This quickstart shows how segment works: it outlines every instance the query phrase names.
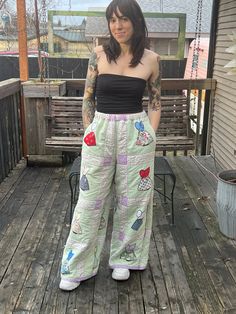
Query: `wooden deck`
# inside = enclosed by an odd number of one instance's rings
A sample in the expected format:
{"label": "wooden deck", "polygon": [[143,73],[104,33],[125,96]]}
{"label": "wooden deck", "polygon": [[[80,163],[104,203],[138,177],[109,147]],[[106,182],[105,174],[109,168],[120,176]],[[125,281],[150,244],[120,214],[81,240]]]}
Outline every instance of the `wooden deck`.
{"label": "wooden deck", "polygon": [[[175,204],[176,226],[169,225],[170,205],[161,204],[159,196],[155,195],[153,231],[150,252],[150,260],[147,270],[141,272],[133,271],[128,282],[117,282],[111,279],[111,271],[108,267],[109,235],[104,248],[99,272],[97,276],[82,283],[78,289],[69,293],[60,291],[58,287],[60,262],[62,251],[69,229],[69,203],[70,195],[67,176],[69,168],[26,168],[22,162],[0,186],[0,314],[51,313],[57,314],[70,313],[77,314],[96,313],[125,313],[129,314],[150,313],[214,313],[236,313],[236,241],[228,239],[220,233],[214,212],[215,206],[216,179],[201,168],[189,157],[173,157],[169,159],[177,178],[177,186],[175,190]],[[215,172],[213,160],[209,157],[199,157],[200,162]]]}

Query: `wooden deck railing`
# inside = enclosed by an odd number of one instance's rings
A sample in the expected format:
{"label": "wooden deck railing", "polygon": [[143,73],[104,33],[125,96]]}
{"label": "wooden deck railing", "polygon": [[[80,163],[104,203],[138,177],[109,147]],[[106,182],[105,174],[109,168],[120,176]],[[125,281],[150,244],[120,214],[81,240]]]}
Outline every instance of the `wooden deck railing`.
{"label": "wooden deck railing", "polygon": [[20,119],[20,79],[11,79],[0,82],[0,183],[16,165],[22,157],[22,145]]}

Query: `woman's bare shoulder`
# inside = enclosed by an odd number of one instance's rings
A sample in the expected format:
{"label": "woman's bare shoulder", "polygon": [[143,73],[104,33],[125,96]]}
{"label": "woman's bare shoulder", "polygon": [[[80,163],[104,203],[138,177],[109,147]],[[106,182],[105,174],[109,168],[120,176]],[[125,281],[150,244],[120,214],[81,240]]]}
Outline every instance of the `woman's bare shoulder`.
{"label": "woman's bare shoulder", "polygon": [[94,52],[98,55],[96,56],[100,56],[104,54],[105,53],[102,45],[100,45],[95,47],[94,48]]}
{"label": "woman's bare shoulder", "polygon": [[145,49],[145,51],[144,56],[152,63],[158,63],[160,60],[160,55],[153,51],[148,49]]}

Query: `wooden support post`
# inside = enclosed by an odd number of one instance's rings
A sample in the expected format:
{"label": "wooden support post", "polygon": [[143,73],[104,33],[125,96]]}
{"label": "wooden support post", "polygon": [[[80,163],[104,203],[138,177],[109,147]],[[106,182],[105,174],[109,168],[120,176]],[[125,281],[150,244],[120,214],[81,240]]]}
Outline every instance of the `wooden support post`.
{"label": "wooden support post", "polygon": [[197,113],[197,122],[196,126],[195,143],[195,154],[198,155],[199,151],[199,146],[200,142],[199,144],[200,136],[200,124],[201,114],[201,110],[202,104],[201,106],[202,96],[202,90],[198,90],[198,96]]}
{"label": "wooden support post", "polygon": [[53,54],[54,52],[53,35],[53,14],[50,12],[52,11],[48,11],[48,50],[49,54]]}
{"label": "wooden support post", "polygon": [[[17,12],[18,34],[19,56],[19,60],[20,80],[22,81],[26,81],[29,79],[28,60],[27,38],[26,16],[26,9],[25,0],[17,0]],[[20,107],[21,120],[22,138],[23,154],[25,158],[27,155],[27,148],[26,137],[25,122],[24,101],[23,96],[21,96]]]}
{"label": "wooden support post", "polygon": [[43,78],[44,76],[42,68],[43,70],[43,68],[41,52],[40,41],[40,34],[39,23],[38,10],[38,6],[37,1],[39,0],[34,0],[35,17],[36,29],[37,44],[38,56],[39,75],[40,81],[43,82]]}
{"label": "wooden support post", "polygon": [[191,87],[189,83],[189,88],[187,90],[187,113],[186,113],[188,117],[188,121],[186,121],[187,133],[188,138],[190,135],[190,112],[191,96]]}
{"label": "wooden support post", "polygon": [[27,41],[27,37],[26,16],[26,9],[25,0],[17,0],[17,15],[18,31],[18,35],[19,55],[19,59],[20,79],[22,81],[27,81],[29,77],[28,64],[28,56]]}
{"label": "wooden support post", "polygon": [[[205,154],[208,155],[210,154],[211,150],[211,140],[212,132],[213,116],[213,112],[215,97],[215,89],[211,90],[209,103],[205,103],[205,107],[207,104],[209,107],[207,111],[208,115],[206,118],[206,121],[208,121],[208,130],[206,140]],[[203,113],[206,114],[206,111]]]}

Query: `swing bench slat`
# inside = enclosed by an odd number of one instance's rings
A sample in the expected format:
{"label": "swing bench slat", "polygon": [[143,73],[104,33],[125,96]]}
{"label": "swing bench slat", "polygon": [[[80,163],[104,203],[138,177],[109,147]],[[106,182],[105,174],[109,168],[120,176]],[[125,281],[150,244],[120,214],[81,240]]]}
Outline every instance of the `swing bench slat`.
{"label": "swing bench slat", "polygon": [[[52,97],[50,107],[50,111],[48,127],[48,136],[45,145],[48,148],[65,152],[80,152],[82,145],[82,140],[84,131],[82,121],[82,97]],[[187,98],[184,96],[173,95],[175,96],[162,96],[162,113],[160,125],[157,132],[156,151],[162,151],[164,156],[167,151],[173,151],[175,155],[177,151],[184,151],[186,155],[188,150],[194,150],[194,141],[188,125],[190,120],[188,114],[188,109]],[[148,105],[148,98],[143,98],[143,109],[147,111]]]}

